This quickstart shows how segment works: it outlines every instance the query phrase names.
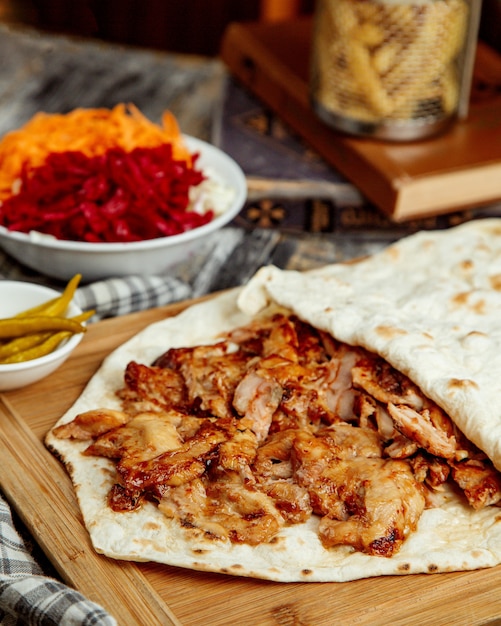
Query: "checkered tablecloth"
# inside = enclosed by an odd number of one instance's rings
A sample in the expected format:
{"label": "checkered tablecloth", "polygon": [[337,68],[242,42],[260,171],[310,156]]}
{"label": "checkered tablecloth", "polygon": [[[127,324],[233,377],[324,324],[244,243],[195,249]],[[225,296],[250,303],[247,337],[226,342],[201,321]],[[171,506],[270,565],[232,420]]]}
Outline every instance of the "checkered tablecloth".
{"label": "checkered tablecloth", "polygon": [[88,600],[78,592],[65,585],[56,579],[46,575],[31,553],[15,526],[8,504],[0,496],[0,624],[7,626],[19,626],[23,625],[36,626],[116,626],[117,622],[100,606]]}

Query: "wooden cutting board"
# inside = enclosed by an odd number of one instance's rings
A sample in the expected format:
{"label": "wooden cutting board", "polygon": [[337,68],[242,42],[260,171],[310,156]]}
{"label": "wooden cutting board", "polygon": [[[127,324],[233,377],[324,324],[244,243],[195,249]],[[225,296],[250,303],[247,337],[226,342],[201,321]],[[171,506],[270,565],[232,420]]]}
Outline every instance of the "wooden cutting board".
{"label": "wooden cutting board", "polygon": [[237,623],[241,626],[273,626],[396,625],[472,626],[501,624],[501,566],[480,571],[443,574],[384,577],[344,583],[279,583],[198,572],[150,563],[139,564],[115,561],[94,552],[82,523],[70,481],[63,467],[44,447],[43,438],[46,432],[71,405],[107,354],[147,325],[164,317],[176,314],[191,303],[183,303],[103,321],[90,326],[85,338],[67,363],[48,378],[24,389],[0,394],[0,485],[5,495],[65,582],[108,609],[121,625],[224,626]]}

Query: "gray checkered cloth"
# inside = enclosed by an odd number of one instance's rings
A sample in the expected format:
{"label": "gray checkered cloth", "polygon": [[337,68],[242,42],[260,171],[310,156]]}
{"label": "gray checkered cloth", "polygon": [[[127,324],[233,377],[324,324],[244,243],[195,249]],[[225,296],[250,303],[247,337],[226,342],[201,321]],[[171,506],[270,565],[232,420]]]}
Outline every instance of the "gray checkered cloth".
{"label": "gray checkered cloth", "polygon": [[96,313],[91,322],[102,318],[119,316],[168,304],[189,298],[191,294],[191,288],[186,284],[175,278],[154,276],[132,276],[124,278],[110,279],[89,284],[78,289],[74,301],[84,310],[94,309]]}
{"label": "gray checkered cloth", "polygon": [[88,600],[84,596],[55,579],[45,575],[38,563],[34,559],[14,525],[10,510],[6,502],[0,496],[0,624],[7,626],[27,625],[32,626],[116,626],[117,622],[100,606]]}

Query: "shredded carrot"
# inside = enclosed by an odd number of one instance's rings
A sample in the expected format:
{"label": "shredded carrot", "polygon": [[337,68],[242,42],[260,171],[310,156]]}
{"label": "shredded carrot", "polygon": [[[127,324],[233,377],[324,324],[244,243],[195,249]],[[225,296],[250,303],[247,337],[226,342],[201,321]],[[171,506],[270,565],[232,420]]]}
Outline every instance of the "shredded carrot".
{"label": "shredded carrot", "polygon": [[172,145],[174,158],[191,163],[191,156],[183,140],[177,121],[172,113],[166,111],[162,118],[162,125],[156,125],[147,118],[133,105],[120,104],[111,109],[76,109],[66,114],[56,114],[38,113],[21,128],[7,133],[0,141],[0,202],[14,194],[23,169],[30,169],[42,166],[49,154],[71,151],[78,151],[89,157],[100,156],[110,149],[117,147],[129,152],[139,147],[156,147],[167,143]]}

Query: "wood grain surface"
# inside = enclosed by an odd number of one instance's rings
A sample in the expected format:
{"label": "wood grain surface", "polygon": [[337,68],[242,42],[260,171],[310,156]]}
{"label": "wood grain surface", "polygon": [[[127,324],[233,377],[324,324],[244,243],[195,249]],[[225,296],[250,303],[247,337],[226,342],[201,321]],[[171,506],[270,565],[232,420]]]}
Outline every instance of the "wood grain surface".
{"label": "wood grain surface", "polygon": [[178,304],[99,322],[91,326],[85,338],[67,363],[48,378],[24,389],[0,394],[0,485],[11,504],[64,580],[109,610],[121,624],[204,626],[225,626],[236,623],[240,626],[273,626],[396,625],[473,626],[501,624],[501,567],[471,572],[374,578],[346,583],[278,583],[199,572],[150,563],[140,564],[117,562],[94,553],[83,525],[70,482],[63,468],[44,447],[43,438],[46,432],[71,405],[103,359],[108,353],[151,322],[179,312],[186,305]]}

